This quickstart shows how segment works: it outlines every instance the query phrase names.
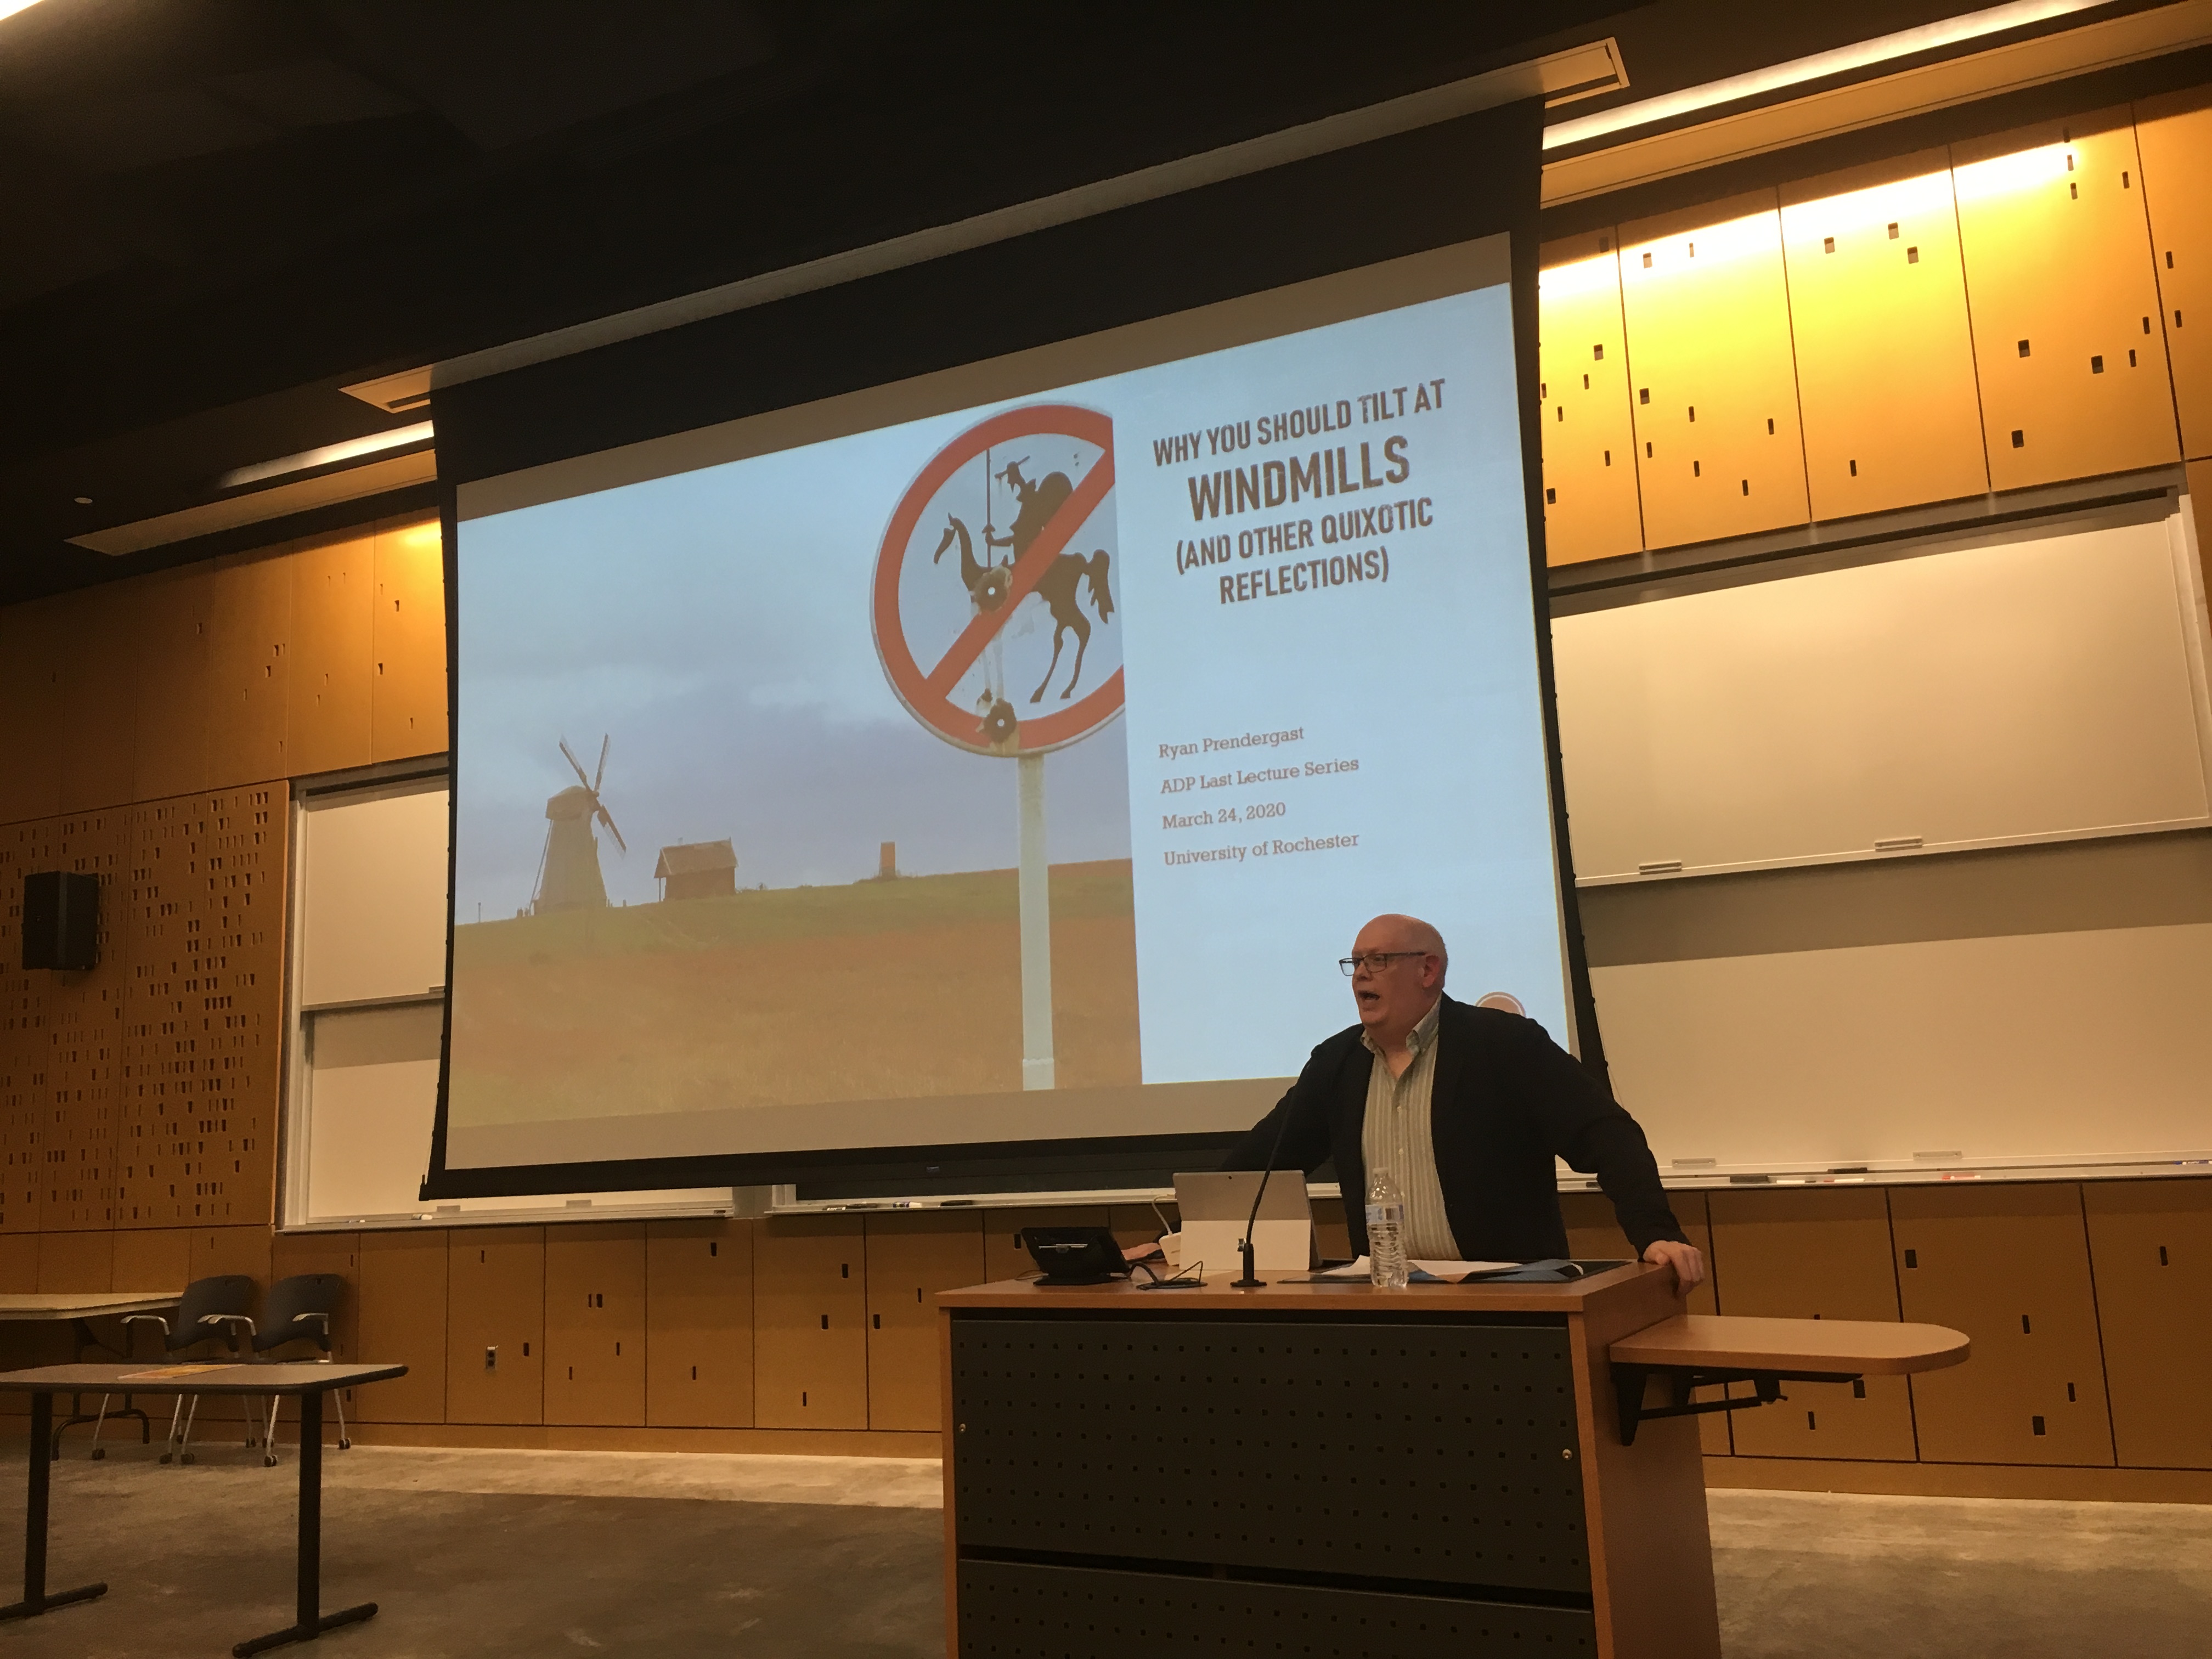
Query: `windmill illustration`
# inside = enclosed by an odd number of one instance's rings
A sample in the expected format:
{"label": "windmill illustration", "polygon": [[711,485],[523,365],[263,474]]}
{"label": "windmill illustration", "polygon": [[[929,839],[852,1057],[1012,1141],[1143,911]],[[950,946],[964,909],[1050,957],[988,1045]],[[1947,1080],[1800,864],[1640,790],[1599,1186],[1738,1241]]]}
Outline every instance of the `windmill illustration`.
{"label": "windmill illustration", "polygon": [[579,780],[548,799],[544,812],[550,823],[531,912],[607,907],[608,901],[600,868],[592,819],[603,823],[622,853],[627,846],[599,794],[611,736],[604,736],[596,775],[588,777],[563,738],[558,746]]}

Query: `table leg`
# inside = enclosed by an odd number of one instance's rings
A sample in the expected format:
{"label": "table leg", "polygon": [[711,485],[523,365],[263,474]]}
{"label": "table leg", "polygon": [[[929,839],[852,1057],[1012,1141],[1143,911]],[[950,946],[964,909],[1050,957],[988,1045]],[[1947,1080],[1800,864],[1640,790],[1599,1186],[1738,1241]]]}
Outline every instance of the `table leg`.
{"label": "table leg", "polygon": [[240,1659],[292,1643],[315,1639],[325,1631],[372,1618],[378,1610],[375,1602],[367,1603],[326,1615],[319,1613],[320,1491],[322,1452],[322,1392],[311,1390],[300,1396],[297,1596],[294,1626],[238,1644],[232,1649],[235,1659]]}
{"label": "table leg", "polygon": [[46,1591],[46,1578],[52,1458],[46,1454],[52,1433],[53,1395],[44,1391],[32,1395],[32,1407],[23,1598],[16,1603],[0,1608],[0,1620],[32,1617],[62,1605],[93,1599],[106,1594],[107,1587],[104,1582],[52,1595]]}

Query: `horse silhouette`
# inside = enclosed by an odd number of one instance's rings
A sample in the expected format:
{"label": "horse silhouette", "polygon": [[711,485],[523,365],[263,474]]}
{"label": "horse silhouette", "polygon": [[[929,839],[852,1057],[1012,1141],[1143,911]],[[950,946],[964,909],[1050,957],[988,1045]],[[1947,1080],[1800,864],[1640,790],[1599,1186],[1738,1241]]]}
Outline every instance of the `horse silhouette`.
{"label": "horse silhouette", "polygon": [[1109,556],[1104,550],[1095,550],[1088,558],[1066,551],[1057,556],[1033,591],[1047,604],[1054,623],[1053,658],[1045,675],[1029,701],[1040,702],[1058,665],[1066,633],[1072,629],[1079,638],[1078,655],[1067,685],[1060,694],[1060,700],[1067,700],[1079,680],[1091,628],[1079,604],[1079,583],[1087,577],[1092,602],[1102,624],[1109,619],[1115,609],[1109,586]]}
{"label": "horse silhouette", "polygon": [[[1111,618],[1115,608],[1109,583],[1111,560],[1103,548],[1087,556],[1065,551],[1055,556],[1033,589],[1046,605],[1054,622],[1053,655],[1045,675],[1029,702],[1040,702],[1058,667],[1066,633],[1073,629],[1078,640],[1078,653],[1067,685],[1060,695],[1062,701],[1069,698],[1079,680],[1092,628],[1079,603],[1081,586],[1087,579],[1091,601],[1101,624]],[[1006,599],[1011,586],[1011,567],[981,563],[975,556],[971,533],[959,517],[948,515],[948,524],[932,557],[935,564],[957,540],[961,552],[961,577],[978,611],[994,611]],[[992,544],[1016,544],[1024,550],[1042,524],[1030,526],[1027,536],[1018,516],[1012,536],[1005,542],[989,537]],[[1044,486],[1031,486],[1032,496],[1024,498],[1024,514],[1027,514],[1030,498],[1044,493]]]}

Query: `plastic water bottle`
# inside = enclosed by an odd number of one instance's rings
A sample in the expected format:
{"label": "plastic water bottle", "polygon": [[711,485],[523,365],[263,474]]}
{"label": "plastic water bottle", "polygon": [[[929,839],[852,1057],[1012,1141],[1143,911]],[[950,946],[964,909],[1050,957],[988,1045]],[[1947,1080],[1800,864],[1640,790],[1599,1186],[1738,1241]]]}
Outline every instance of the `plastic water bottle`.
{"label": "plastic water bottle", "polygon": [[1389,1170],[1381,1169],[1371,1171],[1365,1217],[1371,1282],[1376,1287],[1395,1290],[1406,1288],[1409,1281],[1404,1241],[1405,1205],[1402,1193]]}

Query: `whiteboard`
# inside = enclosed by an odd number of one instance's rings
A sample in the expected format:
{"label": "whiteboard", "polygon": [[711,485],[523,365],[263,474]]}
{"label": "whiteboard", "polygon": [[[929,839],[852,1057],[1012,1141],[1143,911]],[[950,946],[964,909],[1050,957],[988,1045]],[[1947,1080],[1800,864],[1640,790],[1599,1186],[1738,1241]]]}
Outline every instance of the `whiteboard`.
{"label": "whiteboard", "polygon": [[1715,1171],[2165,1161],[2212,1157],[2212,1115],[2204,1103],[2212,1057],[2212,923],[1930,941],[1596,969],[1592,983],[1615,1091],[1644,1127],[1662,1168],[1710,1160]]}
{"label": "whiteboard", "polygon": [[307,1007],[423,994],[443,988],[446,960],[448,792],[441,784],[416,782],[306,797],[298,819],[299,905],[296,914],[301,1000]]}
{"label": "whiteboard", "polygon": [[1984,544],[1557,617],[1552,625],[1563,757],[1575,867],[1582,884],[1875,856],[1886,850],[1942,850],[2203,824],[2208,821],[2207,710],[2197,603],[2180,519],[2173,515]]}
{"label": "whiteboard", "polygon": [[437,1094],[444,1011],[449,793],[443,775],[303,793],[294,806],[293,1062],[287,1079],[285,1227],[512,1221],[544,1216],[688,1214],[730,1209],[729,1187],[596,1194],[574,1193],[422,1203],[417,1194],[428,1167]]}

